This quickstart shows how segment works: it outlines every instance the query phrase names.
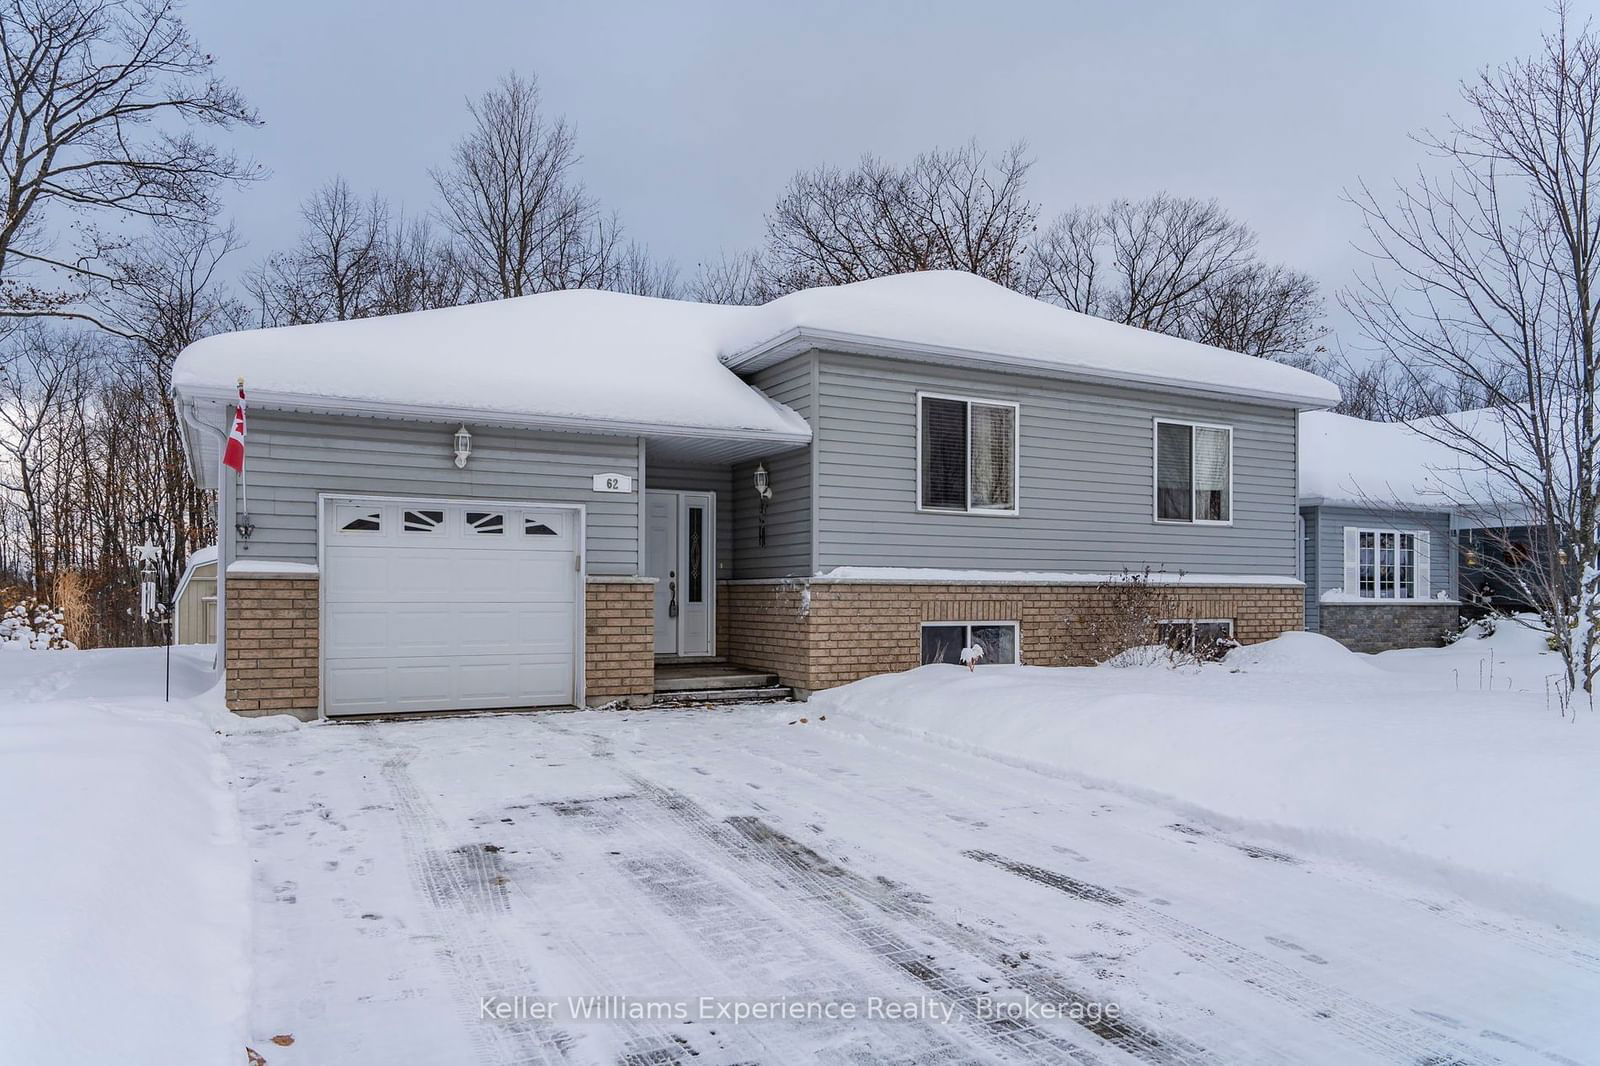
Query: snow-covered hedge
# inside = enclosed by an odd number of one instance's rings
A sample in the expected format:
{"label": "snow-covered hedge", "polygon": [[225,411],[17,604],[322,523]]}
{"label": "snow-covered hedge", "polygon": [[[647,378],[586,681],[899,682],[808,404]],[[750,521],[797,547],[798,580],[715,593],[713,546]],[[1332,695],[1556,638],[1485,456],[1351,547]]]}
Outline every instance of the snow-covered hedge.
{"label": "snow-covered hedge", "polygon": [[29,596],[11,606],[0,617],[0,647],[18,648],[28,650],[75,650],[76,645],[65,637],[64,613]]}

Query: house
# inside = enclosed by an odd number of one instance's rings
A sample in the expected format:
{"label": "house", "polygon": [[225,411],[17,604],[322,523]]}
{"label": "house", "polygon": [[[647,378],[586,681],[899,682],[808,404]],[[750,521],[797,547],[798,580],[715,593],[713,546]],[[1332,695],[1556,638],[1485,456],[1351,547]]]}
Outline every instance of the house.
{"label": "house", "polygon": [[[1302,627],[1305,597],[1297,568],[1296,417],[1338,401],[1334,385],[1296,369],[1065,311],[963,273],[926,272],[796,293],[759,307],[722,307],[596,291],[567,291],[375,319],[239,332],[203,339],[180,355],[172,379],[195,477],[219,491],[221,653],[229,705],[241,714],[288,711],[304,716],[650,701],[658,664],[722,661],[771,675],[800,694],[957,655],[982,644],[985,663],[1082,663],[1106,576],[1150,566],[1182,605],[1165,632],[1202,625],[1249,643]],[[248,457],[243,481],[219,461],[241,377],[247,386]]]}
{"label": "house", "polygon": [[1403,423],[1374,422],[1316,410],[1300,415],[1300,506],[1306,628],[1330,636],[1356,651],[1368,652],[1440,644],[1459,624],[1458,574],[1452,527],[1454,500],[1435,475],[1434,467],[1453,461],[1447,450]]}
{"label": "house", "polygon": [[1300,415],[1300,501],[1306,628],[1333,637],[1358,652],[1441,644],[1460,624],[1462,612],[1480,612],[1486,602],[1516,609],[1514,582],[1518,544],[1532,544],[1525,510],[1498,477],[1453,446],[1452,425],[1490,443],[1504,438],[1493,408],[1401,422],[1375,422],[1314,410]]}

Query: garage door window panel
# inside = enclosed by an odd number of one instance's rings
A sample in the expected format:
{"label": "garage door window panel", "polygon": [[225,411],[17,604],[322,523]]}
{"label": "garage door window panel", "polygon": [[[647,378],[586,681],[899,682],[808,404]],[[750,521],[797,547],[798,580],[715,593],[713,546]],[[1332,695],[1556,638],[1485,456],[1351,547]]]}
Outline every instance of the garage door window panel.
{"label": "garage door window panel", "polygon": [[406,510],[403,515],[402,532],[415,534],[444,533],[444,510]]}

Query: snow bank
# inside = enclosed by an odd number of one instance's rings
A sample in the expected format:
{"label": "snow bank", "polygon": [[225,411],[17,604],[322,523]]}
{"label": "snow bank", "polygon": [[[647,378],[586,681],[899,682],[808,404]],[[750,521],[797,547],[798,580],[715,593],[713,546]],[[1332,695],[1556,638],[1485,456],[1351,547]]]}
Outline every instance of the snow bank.
{"label": "snow bank", "polygon": [[243,1061],[249,981],[249,873],[224,755],[202,708],[187,697],[208,684],[209,645],[174,649],[174,703],[164,704],[162,658],[159,648],[8,656],[0,670],[0,871],[0,940],[7,963],[0,965],[0,1060],[44,1066],[96,1062],[182,1066]]}
{"label": "snow bank", "polygon": [[[1521,633],[1502,646],[1490,641],[1378,656],[1356,655],[1320,635],[1299,633],[1232,652],[1224,663],[1178,671],[1167,668],[930,667],[865,680],[813,697],[831,724],[883,728],[986,754],[1013,764],[1090,781],[1162,802],[1221,826],[1284,842],[1291,849],[1357,858],[1503,906],[1555,913],[1600,927],[1600,850],[1593,846],[1600,817],[1600,791],[1592,787],[1600,757],[1600,715],[1585,709],[1575,724],[1544,698],[1544,680],[1555,668],[1553,657],[1529,651]],[[1485,659],[1494,672],[1494,686],[1477,684]]]}
{"label": "snow bank", "polygon": [[181,353],[173,370],[174,390],[230,396],[240,375],[260,402],[306,397],[436,411],[477,412],[742,434],[768,434],[804,442],[811,432],[804,418],[744,383],[728,366],[805,331],[824,341],[842,338],[1029,369],[1189,387],[1316,406],[1336,404],[1340,393],[1330,382],[1291,367],[1086,316],[1026,297],[970,274],[938,270],[803,291],[758,307],[730,307],[590,290],[573,290],[369,319],[235,332],[201,339]]}

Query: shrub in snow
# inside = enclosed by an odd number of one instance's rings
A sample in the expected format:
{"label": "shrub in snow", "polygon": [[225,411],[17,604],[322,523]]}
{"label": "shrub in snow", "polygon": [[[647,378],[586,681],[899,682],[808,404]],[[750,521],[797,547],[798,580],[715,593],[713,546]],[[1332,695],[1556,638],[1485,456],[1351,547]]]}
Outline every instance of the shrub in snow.
{"label": "shrub in snow", "polygon": [[63,613],[31,597],[25,597],[0,615],[0,646],[37,650],[73,650],[76,646],[66,638]]}
{"label": "shrub in snow", "polygon": [[1195,648],[1192,627],[1183,631],[1182,640],[1172,622],[1186,616],[1175,586],[1147,567],[1139,572],[1126,571],[1097,585],[1087,620],[1068,619],[1074,625],[1081,624],[1092,661],[1112,666],[1183,665],[1214,657]]}

